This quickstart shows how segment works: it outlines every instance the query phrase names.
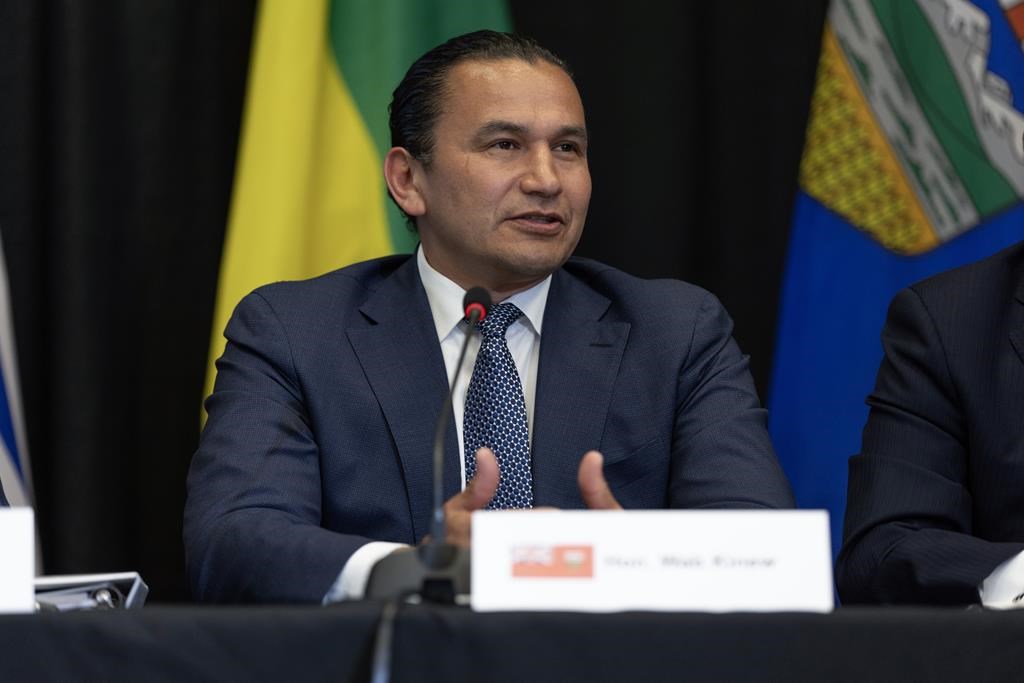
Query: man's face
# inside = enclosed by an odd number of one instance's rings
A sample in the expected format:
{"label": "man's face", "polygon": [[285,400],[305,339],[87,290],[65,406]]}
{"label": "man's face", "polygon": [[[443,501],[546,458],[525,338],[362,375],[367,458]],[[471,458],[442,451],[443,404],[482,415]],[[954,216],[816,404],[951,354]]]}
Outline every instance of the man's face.
{"label": "man's face", "polygon": [[584,113],[580,97],[570,78],[561,69],[544,61],[532,64],[512,59],[495,61],[465,61],[450,70],[442,110],[434,129],[435,146],[429,167],[415,166],[414,173],[423,208],[416,220],[426,258],[433,267],[463,287],[482,286],[501,298],[542,280],[565,262],[581,237],[591,192]]}

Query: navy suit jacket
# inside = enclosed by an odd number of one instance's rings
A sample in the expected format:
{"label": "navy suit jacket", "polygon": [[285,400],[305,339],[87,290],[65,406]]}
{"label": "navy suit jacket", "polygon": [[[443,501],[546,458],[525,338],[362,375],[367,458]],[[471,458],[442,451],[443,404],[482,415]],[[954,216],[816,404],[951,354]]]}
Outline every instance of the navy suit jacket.
{"label": "navy suit jacket", "polygon": [[[354,551],[371,540],[418,543],[429,530],[432,500],[431,445],[438,411],[449,385],[442,354],[415,258],[402,255],[361,263],[309,281],[274,284],[257,290],[240,303],[226,329],[227,345],[207,407],[209,418],[189,473],[185,523],[187,566],[195,595],[202,600],[320,601]],[[624,508],[727,508],[792,506],[788,485],[775,459],[745,359],[731,337],[731,321],[714,296],[677,280],[644,281],[591,261],[573,259],[553,275],[541,337],[531,453],[536,506],[584,507],[576,483],[581,454],[595,447],[605,454],[605,475]],[[461,489],[457,435],[451,424],[446,439],[445,496]]]}
{"label": "navy suit jacket", "polygon": [[869,404],[870,410],[860,454],[850,459],[848,496],[843,545],[837,564],[837,583],[843,603],[900,602],[969,604],[978,601],[977,587],[1000,563],[1024,549],[1024,246],[1023,242],[978,263],[942,274],[903,291],[893,301],[882,337],[885,354]]}

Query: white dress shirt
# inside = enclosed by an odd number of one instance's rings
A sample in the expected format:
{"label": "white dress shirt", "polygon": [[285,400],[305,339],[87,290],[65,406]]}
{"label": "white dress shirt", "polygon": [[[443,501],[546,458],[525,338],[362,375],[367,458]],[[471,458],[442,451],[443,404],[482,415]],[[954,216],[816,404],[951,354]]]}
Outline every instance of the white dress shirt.
{"label": "white dress shirt", "polygon": [[[550,275],[541,282],[504,300],[517,306],[524,314],[508,328],[506,337],[509,349],[517,368],[524,391],[529,435],[532,443],[534,405],[541,330],[551,279]],[[462,305],[465,290],[436,270],[428,263],[421,246],[416,255],[419,274],[429,303],[450,384],[468,328]],[[382,558],[406,544],[386,542],[371,542],[358,549],[349,559],[324,599],[324,603],[362,598],[371,569]],[[466,393],[480,345],[479,334],[470,339],[465,361],[458,376],[452,403],[460,454],[464,453],[463,420]],[[460,456],[461,484],[465,487],[465,460]],[[445,397],[437,396],[436,401],[439,408]]]}
{"label": "white dress shirt", "polygon": [[1011,609],[1024,607],[1024,551],[1003,562],[985,579],[979,589],[979,593],[982,604],[986,607],[997,609]]}

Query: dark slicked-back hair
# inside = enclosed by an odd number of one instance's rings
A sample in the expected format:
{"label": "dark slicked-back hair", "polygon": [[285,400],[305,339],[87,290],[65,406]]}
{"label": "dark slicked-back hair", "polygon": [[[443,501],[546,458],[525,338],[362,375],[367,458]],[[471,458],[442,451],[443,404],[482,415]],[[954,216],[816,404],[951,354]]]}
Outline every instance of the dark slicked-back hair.
{"label": "dark slicked-back hair", "polygon": [[507,59],[517,59],[532,64],[540,60],[556,66],[571,75],[564,61],[531,39],[518,35],[487,30],[482,30],[455,37],[427,52],[413,63],[395,90],[389,109],[389,121],[392,147],[405,147],[414,158],[429,166],[434,145],[434,129],[436,121],[442,110],[443,100],[446,94],[446,80],[449,72],[458,63],[470,60],[489,61]]}

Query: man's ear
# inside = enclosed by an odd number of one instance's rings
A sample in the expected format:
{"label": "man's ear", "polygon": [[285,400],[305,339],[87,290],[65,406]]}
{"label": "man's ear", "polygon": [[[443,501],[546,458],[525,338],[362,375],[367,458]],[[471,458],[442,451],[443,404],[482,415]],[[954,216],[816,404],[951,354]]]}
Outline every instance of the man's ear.
{"label": "man's ear", "polygon": [[422,166],[405,148],[393,147],[388,152],[384,160],[384,174],[387,185],[393,198],[406,214],[415,217],[423,215],[426,209],[424,200],[417,183],[418,177],[422,172]]}

